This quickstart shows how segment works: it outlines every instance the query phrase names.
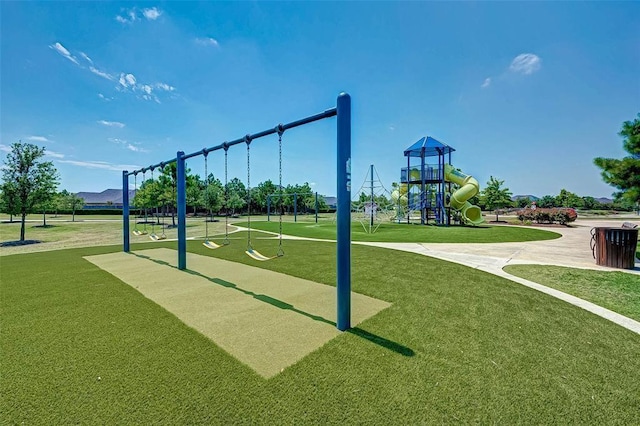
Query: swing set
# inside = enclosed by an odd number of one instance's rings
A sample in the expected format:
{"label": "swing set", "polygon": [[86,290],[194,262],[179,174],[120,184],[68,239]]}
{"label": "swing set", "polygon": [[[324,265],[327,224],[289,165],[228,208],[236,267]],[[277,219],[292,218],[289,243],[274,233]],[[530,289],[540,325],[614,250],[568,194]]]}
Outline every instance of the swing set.
{"label": "swing set", "polygon": [[[284,251],[282,245],[282,197],[280,199],[279,236],[278,250],[274,256],[265,256],[253,248],[251,240],[251,161],[250,148],[251,140],[250,136],[245,136],[244,140],[247,150],[247,204],[248,208],[247,219],[247,248],[245,252],[251,258],[258,261],[265,261],[284,256]],[[205,240],[202,245],[210,249],[217,249],[230,244],[228,233],[228,150],[229,146],[223,146],[225,153],[224,167],[225,171],[224,196],[225,222],[225,237],[221,245],[209,239],[208,220],[205,218]],[[278,157],[279,169],[279,181],[280,195],[282,196],[282,135],[285,133],[282,124],[275,127],[278,135],[278,143],[279,153]],[[208,187],[208,152],[206,148],[201,151],[204,157],[205,169],[205,178]]]}
{"label": "swing set", "polygon": [[[282,201],[282,136],[286,130],[335,116],[337,117],[337,242],[336,246],[337,274],[337,328],[342,331],[350,328],[351,295],[351,182],[351,98],[347,93],[341,93],[337,99],[337,106],[320,113],[269,129],[209,148],[205,148],[190,154],[178,151],[175,158],[150,167],[131,172],[123,171],[123,252],[130,252],[129,219],[129,177],[132,173],[135,179],[136,174],[175,162],[176,166],[178,233],[178,270],[187,269],[186,239],[186,159],[202,155],[207,161],[207,156],[210,152],[225,149],[225,203],[228,203],[227,185],[227,152],[230,147],[244,143],[247,151],[247,192],[248,210],[246,254],[256,261],[264,261],[282,257],[284,253],[282,246],[282,208],[280,208],[279,241],[277,252],[272,256],[265,256],[253,248],[251,237],[251,175],[250,146],[255,140],[277,133],[279,142],[279,169],[280,205]],[[212,249],[223,247],[228,239],[228,232],[225,225],[225,240],[221,245],[211,241],[208,234],[208,226],[206,226],[205,247],[208,242]]]}

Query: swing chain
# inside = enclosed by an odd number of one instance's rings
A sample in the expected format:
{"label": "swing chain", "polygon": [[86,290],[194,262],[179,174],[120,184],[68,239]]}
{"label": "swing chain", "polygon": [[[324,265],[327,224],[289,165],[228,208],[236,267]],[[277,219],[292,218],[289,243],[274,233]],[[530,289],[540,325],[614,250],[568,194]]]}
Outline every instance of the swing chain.
{"label": "swing chain", "polygon": [[[143,232],[147,233],[146,228],[148,217],[148,210],[146,204],[144,207],[144,219]],[[143,175],[142,179],[142,183],[141,186],[145,183],[146,179],[146,170],[144,167],[142,170]]]}
{"label": "swing chain", "polygon": [[[203,150],[204,162],[204,166],[205,170],[204,172],[205,192],[205,201],[207,198],[207,192],[209,187],[208,170],[208,154],[205,147]],[[208,213],[205,217],[205,242],[208,242],[208,222],[210,214],[211,213],[208,204],[207,206],[207,213]]]}
{"label": "swing chain", "polygon": [[250,135],[246,135],[244,138],[247,148],[247,209],[247,218],[248,222],[247,226],[248,230],[247,239],[247,251],[253,251],[251,243],[251,196],[250,173],[250,147],[251,139]]}
{"label": "swing chain", "polygon": [[223,145],[225,155],[224,162],[225,175],[224,198],[225,220],[225,238],[223,244],[228,246],[230,242],[228,236],[228,181],[227,183],[228,176],[227,172],[228,160],[228,149],[229,147],[226,141]]}
{"label": "swing chain", "polygon": [[[165,221],[166,209],[167,205],[163,205],[162,208],[162,223],[161,227],[162,231],[161,235],[162,239],[166,239],[165,228]],[[165,164],[166,163],[162,162],[160,164],[161,172],[164,173]]]}
{"label": "swing chain", "polygon": [[[134,174],[134,203],[135,201],[135,197],[137,193],[137,176],[138,172],[136,171],[132,174]],[[138,221],[134,213],[134,231],[138,231],[137,227]]]}
{"label": "swing chain", "polygon": [[[154,220],[152,220],[152,235],[155,235],[155,226],[157,218],[157,205],[156,207],[156,214],[154,218]],[[151,173],[151,181],[153,185],[154,179],[154,167],[150,167]],[[152,213],[153,215],[153,211],[152,209]]]}
{"label": "swing chain", "polygon": [[277,133],[279,138],[278,142],[279,152],[279,216],[279,243],[277,255],[279,257],[284,256],[284,251],[282,247],[282,209],[283,200],[282,181],[282,137],[284,132],[284,128],[282,124],[279,124],[276,128]]}

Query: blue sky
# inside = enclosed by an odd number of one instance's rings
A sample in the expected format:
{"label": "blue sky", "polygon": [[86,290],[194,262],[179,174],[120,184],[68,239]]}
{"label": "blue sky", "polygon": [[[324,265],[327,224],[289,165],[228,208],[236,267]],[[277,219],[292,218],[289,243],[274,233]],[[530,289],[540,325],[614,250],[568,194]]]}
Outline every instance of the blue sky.
{"label": "blue sky", "polygon": [[[145,166],[175,157],[176,150],[191,152],[331,108],[341,90],[351,93],[353,105],[353,176],[355,193],[373,163],[385,187],[398,180],[400,168],[407,164],[402,151],[425,134],[455,147],[452,163],[485,184],[491,175],[503,180],[514,194],[555,195],[563,188],[582,195],[609,196],[614,189],[604,184],[591,160],[597,156],[621,158],[624,154],[618,134],[622,121],[633,119],[640,110],[640,3],[634,2],[437,2],[295,2],[156,2],[1,2],[1,49],[0,150],[19,140],[44,146],[61,174],[61,190],[96,191],[121,186],[121,170]],[[309,183],[322,194],[335,195],[335,118],[288,131],[284,136],[283,183]],[[277,138],[252,143],[252,183],[277,178]],[[229,174],[246,180],[246,152],[241,145],[229,151]],[[222,177],[223,155],[211,153],[209,168]],[[203,176],[203,160],[194,158],[187,166]]]}

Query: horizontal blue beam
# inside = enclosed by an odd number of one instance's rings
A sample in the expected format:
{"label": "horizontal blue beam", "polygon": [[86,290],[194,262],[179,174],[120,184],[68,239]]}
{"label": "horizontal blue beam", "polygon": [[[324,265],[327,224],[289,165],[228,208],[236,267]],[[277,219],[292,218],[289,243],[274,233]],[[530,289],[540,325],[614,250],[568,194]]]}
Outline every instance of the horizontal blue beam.
{"label": "horizontal blue beam", "polygon": [[[331,108],[323,112],[286,124],[281,124],[271,129],[269,129],[253,134],[249,134],[240,138],[211,147],[206,148],[183,156],[185,160],[201,155],[207,155],[208,153],[222,149],[227,149],[232,146],[253,141],[254,140],[303,125],[326,118],[332,117],[337,115],[337,108]],[[173,159],[161,162],[157,164],[130,172],[125,171],[126,176],[135,175],[160,168],[177,161],[175,157]]]}
{"label": "horizontal blue beam", "polygon": [[194,157],[201,155],[207,155],[208,153],[222,149],[227,149],[232,146],[253,141],[254,140],[293,128],[326,118],[332,117],[337,115],[337,108],[331,108],[321,113],[311,116],[286,124],[281,124],[271,129],[269,129],[253,134],[249,134],[240,138],[211,147],[207,148],[185,155],[185,160]]}

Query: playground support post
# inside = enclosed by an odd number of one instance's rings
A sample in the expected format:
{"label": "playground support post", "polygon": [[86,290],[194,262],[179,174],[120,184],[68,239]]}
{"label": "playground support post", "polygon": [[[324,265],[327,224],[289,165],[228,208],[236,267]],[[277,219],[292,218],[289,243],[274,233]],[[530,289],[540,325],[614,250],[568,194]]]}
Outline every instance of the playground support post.
{"label": "playground support post", "polygon": [[375,202],[374,185],[374,180],[373,176],[374,172],[374,166],[372,163],[370,166],[370,190],[371,194],[370,219],[370,226],[369,231],[370,233],[374,225],[374,221],[373,206]]}
{"label": "playground support post", "polygon": [[294,193],[294,222],[297,222],[297,193]]}
{"label": "playground support post", "polygon": [[186,187],[185,164],[185,159],[184,152],[178,151],[176,156],[177,162],[176,178],[177,182],[177,202],[178,224],[178,269],[182,270],[186,269]]}
{"label": "playground support post", "polygon": [[351,100],[349,94],[342,93],[338,96],[337,105],[337,238],[337,328],[342,331],[350,329],[351,303],[350,297],[351,287],[351,195]]}
{"label": "playground support post", "polygon": [[129,179],[129,175],[127,171],[123,171],[123,237],[124,235],[123,244],[123,252],[130,252],[130,238],[129,231],[130,233],[129,222],[129,193],[128,189]]}

